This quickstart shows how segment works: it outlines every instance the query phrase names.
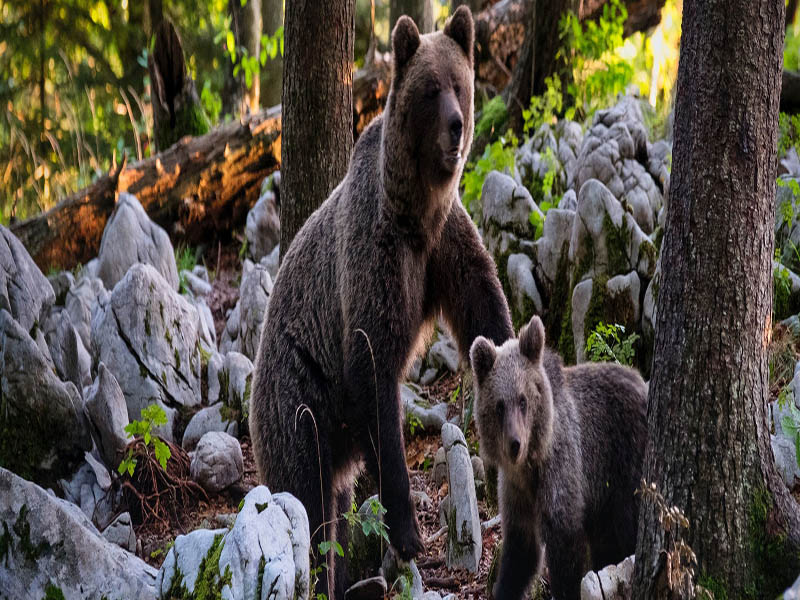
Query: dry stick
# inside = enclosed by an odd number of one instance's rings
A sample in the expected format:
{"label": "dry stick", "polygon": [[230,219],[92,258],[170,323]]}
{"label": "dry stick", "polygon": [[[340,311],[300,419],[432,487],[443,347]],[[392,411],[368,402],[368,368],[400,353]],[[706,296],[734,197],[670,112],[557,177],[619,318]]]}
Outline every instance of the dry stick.
{"label": "dry stick", "polygon": [[430,544],[444,535],[448,532],[448,527],[446,524],[424,541],[426,546]]}

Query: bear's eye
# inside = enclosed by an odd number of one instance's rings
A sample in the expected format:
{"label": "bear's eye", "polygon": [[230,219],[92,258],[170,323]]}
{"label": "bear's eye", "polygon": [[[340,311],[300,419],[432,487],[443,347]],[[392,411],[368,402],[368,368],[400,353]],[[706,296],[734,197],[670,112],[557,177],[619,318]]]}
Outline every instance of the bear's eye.
{"label": "bear's eye", "polygon": [[502,421],[504,414],[504,405],[502,402],[498,402],[496,406],[496,410],[497,416],[500,421]]}
{"label": "bear's eye", "polygon": [[455,84],[453,89],[456,95],[456,96],[460,96],[461,89],[459,85],[457,84]]}
{"label": "bear's eye", "polygon": [[429,83],[425,89],[425,97],[429,99],[434,99],[439,93],[439,86],[434,83]]}
{"label": "bear's eye", "polygon": [[518,401],[520,409],[520,411],[524,414],[525,414],[527,407],[527,400],[524,394],[520,394]]}

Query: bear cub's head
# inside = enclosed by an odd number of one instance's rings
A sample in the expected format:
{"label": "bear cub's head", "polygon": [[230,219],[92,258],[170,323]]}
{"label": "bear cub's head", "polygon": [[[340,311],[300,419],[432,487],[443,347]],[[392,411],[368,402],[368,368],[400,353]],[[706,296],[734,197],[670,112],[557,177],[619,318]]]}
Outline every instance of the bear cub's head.
{"label": "bear cub's head", "polygon": [[473,60],[474,26],[470,9],[462,5],[448,21],[443,31],[420,36],[419,30],[411,18],[403,16],[398,20],[392,33],[392,44],[394,56],[392,86],[387,103],[388,118],[394,150],[414,159],[419,173],[432,186],[450,183],[459,177],[471,145],[473,132]]}
{"label": "bear cub's head", "polygon": [[540,463],[546,459],[550,452],[553,424],[553,400],[550,382],[542,364],[545,336],[543,324],[538,316],[534,316],[529,323],[521,329],[518,340],[509,340],[499,347],[483,337],[475,338],[470,351],[470,358],[475,380],[476,419],[480,441],[481,452],[485,460],[507,472],[522,468],[531,463]]}

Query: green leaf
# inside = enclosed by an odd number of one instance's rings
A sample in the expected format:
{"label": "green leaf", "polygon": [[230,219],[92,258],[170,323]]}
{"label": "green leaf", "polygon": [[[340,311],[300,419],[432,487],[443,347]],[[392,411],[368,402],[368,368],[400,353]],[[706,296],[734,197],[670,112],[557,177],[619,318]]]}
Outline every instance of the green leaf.
{"label": "green leaf", "polygon": [[160,465],[161,465],[162,469],[166,471],[166,465],[167,461],[171,456],[171,452],[168,446],[163,441],[156,437],[153,440],[156,458]]}

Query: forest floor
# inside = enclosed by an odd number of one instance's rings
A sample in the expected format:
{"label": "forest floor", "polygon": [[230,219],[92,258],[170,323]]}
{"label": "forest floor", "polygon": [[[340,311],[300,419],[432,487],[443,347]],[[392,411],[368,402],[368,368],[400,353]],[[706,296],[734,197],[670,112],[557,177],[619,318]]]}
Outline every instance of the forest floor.
{"label": "forest floor", "polygon": [[[425,591],[434,590],[442,594],[453,593],[460,598],[488,599],[487,583],[491,566],[500,537],[500,527],[494,526],[482,531],[482,557],[478,574],[472,574],[465,571],[451,571],[445,566],[446,538],[440,531],[439,505],[448,492],[447,482],[438,487],[434,482],[433,471],[434,457],[441,444],[440,432],[406,432],[406,456],[412,489],[418,492],[425,492],[431,501],[427,506],[417,505],[417,514],[426,550],[416,559]],[[233,487],[203,499],[179,512],[180,523],[171,525],[159,524],[140,525],[134,529],[141,545],[136,550],[142,558],[155,567],[159,567],[176,537],[199,528],[217,529],[226,525],[217,516],[235,514],[244,495],[259,483],[249,437],[243,434],[241,441],[244,460],[244,476],[242,482]],[[215,322],[217,338],[220,339],[225,324],[226,312],[234,307],[238,297],[241,263],[236,245],[217,247],[215,269],[211,269],[213,290],[208,299]],[[800,358],[800,346],[787,327],[776,323],[769,350],[770,382],[770,399],[776,399],[792,380],[795,365]],[[464,412],[464,395],[460,394],[462,379],[458,374],[443,375],[430,385],[422,387],[421,396],[433,404],[441,402],[449,403],[448,418]],[[481,523],[487,521],[496,514],[496,508],[491,510],[482,499],[478,504]],[[465,433],[469,448],[478,444],[473,420]],[[793,490],[794,497],[800,502],[800,486]]]}

